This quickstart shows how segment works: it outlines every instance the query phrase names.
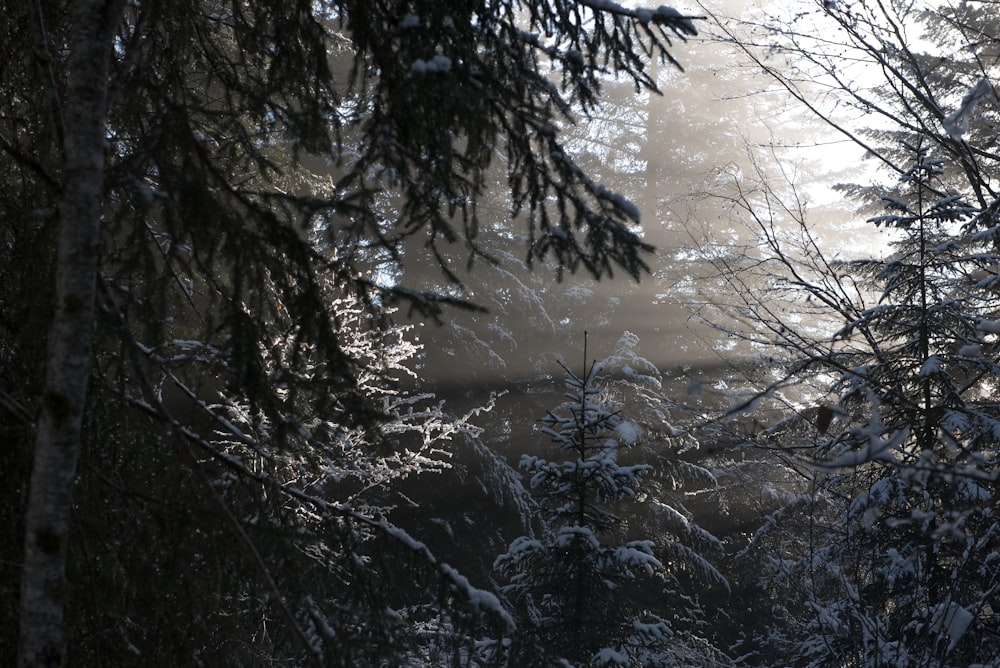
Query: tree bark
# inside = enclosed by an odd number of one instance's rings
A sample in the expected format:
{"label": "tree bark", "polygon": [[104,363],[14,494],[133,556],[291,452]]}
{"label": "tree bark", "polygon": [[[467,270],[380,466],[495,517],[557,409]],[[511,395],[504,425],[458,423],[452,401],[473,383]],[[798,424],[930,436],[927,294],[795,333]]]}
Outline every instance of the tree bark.
{"label": "tree bark", "polygon": [[19,666],[26,667],[64,665],[67,639],[65,616],[67,601],[66,560],[71,508],[71,490],[76,471],[90,369],[96,285],[100,247],[108,75],[112,36],[123,6],[121,0],[78,0],[71,5],[74,33],[65,72],[66,88],[63,98],[64,135],[53,317],[47,340],[46,380],[39,412],[31,483],[25,518],[26,525],[20,607]]}

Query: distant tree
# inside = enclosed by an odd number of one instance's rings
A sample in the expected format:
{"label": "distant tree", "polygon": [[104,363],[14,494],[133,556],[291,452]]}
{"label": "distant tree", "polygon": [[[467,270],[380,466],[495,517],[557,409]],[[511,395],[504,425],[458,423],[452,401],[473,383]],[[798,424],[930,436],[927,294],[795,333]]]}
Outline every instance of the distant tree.
{"label": "distant tree", "polygon": [[[918,135],[948,166],[942,184],[948,192],[960,194],[980,209],[989,206],[999,194],[995,180],[1000,152],[993,129],[1000,109],[994,84],[998,81],[996,28],[1000,15],[993,3],[965,2],[953,4],[910,5],[905,3],[871,3],[818,0],[800,7],[773,5],[744,20],[720,18],[717,24],[741,50],[809,113],[823,122],[862,153],[897,178],[908,172],[911,158],[901,145]],[[849,192],[868,193],[877,207],[878,193],[864,180],[844,185]]]}

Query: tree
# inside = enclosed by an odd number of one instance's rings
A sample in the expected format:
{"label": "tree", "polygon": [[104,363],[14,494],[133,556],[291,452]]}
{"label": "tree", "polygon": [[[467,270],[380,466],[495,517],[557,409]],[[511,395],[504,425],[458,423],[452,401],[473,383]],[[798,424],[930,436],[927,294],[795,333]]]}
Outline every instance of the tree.
{"label": "tree", "polygon": [[25,515],[24,565],[20,601],[21,640],[19,658],[23,666],[62,664],[66,641],[61,591],[65,586],[65,565],[71,505],[71,489],[77,465],[91,360],[91,346],[100,245],[106,96],[112,37],[122,3],[81,2],[74,5],[70,20],[77,25],[65,71],[67,82],[63,108],[51,110],[59,115],[57,129],[62,140],[62,189],[56,197],[60,221],[55,257],[54,311],[49,331],[45,386],[39,406],[30,490]]}
{"label": "tree", "polygon": [[642,665],[727,665],[731,663],[723,627],[728,623],[731,587],[723,566],[727,546],[706,525],[720,526],[726,510],[719,479],[728,476],[730,464],[710,454],[711,439],[701,430],[699,410],[687,403],[697,391],[684,392],[680,401],[671,397],[664,375],[640,350],[640,338],[631,332],[623,332],[612,354],[601,361],[605,377],[600,398],[626,415],[634,438],[623,452],[624,462],[643,462],[651,467],[643,476],[639,495],[622,503],[618,513],[627,521],[630,535],[648,536],[663,566],[656,596],[640,591],[635,597],[654,613],[668,620],[673,635],[667,646],[650,650],[638,661]]}
{"label": "tree", "polygon": [[[362,389],[384,418],[374,427],[348,427],[342,419],[302,414],[291,389],[320,367],[307,350],[292,375],[273,380],[286,399],[278,420],[255,409],[246,396],[229,389],[206,401],[181,375],[185,360],[195,357],[208,368],[225,364],[218,351],[195,341],[178,339],[148,353],[166,366],[170,385],[161,389],[165,399],[151,403],[129,397],[125,419],[115,411],[94,410],[89,422],[93,434],[137,448],[152,462],[131,468],[119,447],[93,447],[88,454],[97,472],[84,472],[82,502],[105,503],[109,494],[121,497],[120,503],[105,509],[99,524],[89,520],[79,549],[88,564],[109,564],[109,568],[76,568],[77,579],[96,603],[76,612],[81,632],[104,631],[74,644],[76,655],[150,654],[167,648],[176,663],[275,660],[330,665],[393,663],[468,664],[474,644],[508,633],[507,618],[495,597],[475,586],[398,523],[399,509],[409,504],[401,484],[412,476],[443,474],[451,465],[455,441],[477,438],[482,430],[470,424],[474,415],[454,418],[429,394],[405,389],[419,348],[409,338],[408,327],[372,327],[370,310],[359,303],[331,299]],[[293,329],[273,344],[275,356],[290,355],[298,343]],[[246,644],[247,629],[268,629],[272,618],[279,622],[249,648]],[[169,453],[179,448],[185,467],[176,471]],[[125,554],[116,536],[130,530],[130,548]],[[153,433],[146,448],[131,431]]]}
{"label": "tree", "polygon": [[985,319],[993,310],[992,301],[970,277],[992,270],[996,257],[982,237],[955,235],[955,223],[970,223],[975,211],[955,196],[932,196],[942,161],[929,158],[925,147],[910,145],[915,165],[902,177],[905,193],[883,195],[888,214],[871,219],[874,224],[893,226],[900,236],[886,260],[848,263],[844,268],[880,287],[879,304],[864,310],[837,334],[838,338],[862,338],[873,350],[861,356],[838,355],[840,408],[849,414],[869,413],[868,422],[824,446],[829,467],[858,466],[857,470],[836,483],[849,494],[838,558],[830,559],[849,595],[831,606],[852,620],[820,621],[821,632],[838,634],[857,624],[864,642],[850,641],[861,665],[944,665],[990,659],[995,647],[996,616],[988,602],[996,587],[989,564],[1000,530],[993,516],[989,482],[995,476],[1000,410],[993,399],[989,379],[999,370],[990,353],[983,354]]}
{"label": "tree", "polygon": [[[762,556],[772,576],[761,588],[781,602],[769,641],[802,658],[803,665],[828,665],[831,660],[856,665],[952,665],[993,660],[995,618],[988,601],[996,592],[991,563],[997,537],[991,488],[995,476],[998,409],[991,386],[997,368],[991,352],[993,307],[990,291],[996,259],[991,233],[976,233],[981,214],[955,196],[938,196],[941,161],[928,157],[926,147],[910,144],[914,162],[897,191],[882,193],[887,212],[868,221],[891,229],[891,252],[887,257],[830,260],[803,221],[799,230],[807,252],[797,254],[777,226],[761,224],[758,229],[771,252],[751,266],[767,267],[774,291],[804,294],[818,314],[806,323],[784,313],[776,300],[761,300],[744,293],[759,330],[749,335],[762,345],[770,337],[784,357],[786,373],[761,394],[773,395],[799,384],[796,403],[816,406],[768,426],[753,438],[758,444],[811,455],[811,492],[792,496],[758,531],[746,554]],[[766,217],[746,199],[746,210]]]}
{"label": "tree", "polygon": [[[527,535],[516,538],[494,564],[504,581],[503,592],[518,612],[520,635],[515,641],[514,657],[540,657],[546,662],[570,661],[575,665],[717,665],[725,661],[724,654],[682,624],[691,611],[691,600],[679,592],[676,579],[681,570],[688,569],[724,585],[726,581],[700,552],[722,551],[719,542],[688,519],[662,495],[648,503],[656,504],[661,522],[642,523],[643,530],[658,524],[654,539],[623,540],[635,511],[625,516],[624,501],[647,498],[644,481],[654,468],[646,463],[625,463],[629,451],[642,441],[644,427],[624,417],[620,405],[613,402],[613,384],[603,380],[604,363],[590,362],[579,376],[563,365],[568,401],[544,417],[542,430],[558,447],[563,461],[524,454],[520,463],[541,503],[541,538]],[[631,368],[625,382],[652,392],[644,364]],[[633,337],[626,334],[620,356],[636,362]],[[640,582],[656,587],[658,595],[643,597]],[[666,567],[656,553],[673,562]],[[675,461],[674,475],[683,464]]]}
{"label": "tree", "polygon": [[[596,388],[601,368],[592,362],[581,377],[564,367],[569,401],[560,413],[550,412],[543,421],[545,433],[571,458],[561,463],[527,455],[520,464],[530,474],[532,486],[542,497],[548,534],[543,541],[524,536],[515,540],[495,562],[499,572],[510,580],[506,592],[528,610],[531,629],[526,632],[533,642],[530,653],[540,652],[554,662],[557,657],[603,663],[604,652],[616,652],[606,647],[621,637],[630,620],[615,609],[613,593],[644,569],[650,576],[662,565],[653,555],[650,541],[632,541],[620,546],[602,544],[597,536],[621,532],[622,520],[610,511],[610,504],[636,494],[639,476],[649,468],[644,465],[624,466],[618,463],[619,442],[612,435],[623,422],[619,416],[599,401]],[[656,635],[667,637],[666,626],[654,623]]]}
{"label": "tree", "polygon": [[[447,294],[383,283],[374,270],[401,266],[404,241],[421,239],[451,276],[457,278],[442,249],[456,242],[477,256],[477,204],[487,187],[487,173],[502,155],[506,186],[529,228],[527,259],[605,277],[614,266],[638,277],[649,249],[634,231],[635,208],[590,178],[563,151],[557,126],[575,100],[586,113],[599,97],[598,70],[606,65],[643,87],[655,87],[645,70],[647,56],[669,59],[670,39],[694,33],[692,22],[671,9],[635,10],[608,3],[353,3],[193,3],[182,0],[148,6],[108,0],[69,5],[39,1],[7,9],[3,53],[5,112],[0,121],[0,151],[4,162],[3,231],[15,281],[3,290],[4,358],[19,360],[5,386],[30,389],[10,404],[21,415],[38,415],[33,444],[17,443],[18,458],[34,460],[30,496],[15,502],[24,512],[25,551],[4,560],[25,565],[19,579],[22,665],[55,665],[63,660],[68,635],[85,633],[65,617],[69,567],[108,568],[86,560],[85,523],[96,507],[78,507],[72,520],[73,498],[99,501],[96,485],[117,491],[119,503],[139,498],[134,482],[155,477],[154,465],[187,470],[155,500],[164,503],[192,484],[234,536],[304,654],[321,663],[323,657],[272,571],[247,528],[248,518],[216,491],[225,471],[239,479],[241,508],[265,499],[294,513],[320,513],[325,528],[342,521],[392,542],[446,581],[446,590],[476,607],[477,591],[391,523],[341,505],[350,494],[327,469],[328,449],[362,430],[366,448],[388,447],[384,428],[399,417],[369,397],[371,360],[349,344],[359,331],[341,309],[344,300],[368,310],[362,332],[382,327],[392,303],[440,318],[446,305],[471,306]],[[300,469],[287,463],[302,455],[305,469],[325,480],[324,499],[302,494]],[[54,314],[39,315],[29,307],[52,273]],[[256,469],[227,455],[233,439],[256,452]],[[561,87],[551,85],[541,65],[543,57],[561,64]],[[263,438],[254,437],[230,418],[237,405]],[[169,445],[175,459],[144,458],[153,444]],[[150,418],[162,433],[150,442],[140,424]],[[141,475],[116,481],[117,474],[130,469]],[[340,556],[356,554],[346,538]]]}
{"label": "tree", "polygon": [[[768,372],[732,413],[751,413],[759,423],[746,442],[779,455],[815,492],[795,495],[769,519],[753,542],[776,576],[764,589],[784,581],[772,598],[785,621],[776,621],[771,641],[791,639],[784,652],[805,654],[815,665],[847,655],[851,664],[934,665],[993,659],[979,633],[991,620],[971,613],[988,594],[975,583],[991,558],[970,548],[961,559],[950,553],[993,541],[993,522],[982,482],[995,479],[989,377],[990,341],[981,324],[992,322],[992,230],[996,220],[995,152],[995,7],[984,2],[921,7],[895,3],[821,2],[810,9],[771,7],[749,23],[719,22],[735,44],[807,110],[857,146],[882,170],[909,183],[910,192],[892,193],[856,160],[851,163],[863,177],[841,189],[860,198],[863,210],[885,224],[902,226],[874,237],[872,257],[865,257],[856,233],[838,247],[835,232],[806,224],[804,185],[786,194],[740,182],[736,201],[752,222],[759,244],[719,258],[718,265],[738,286],[736,310],[748,325],[737,335]],[[814,452],[825,465],[815,477],[794,453]],[[926,587],[942,578],[969,583],[930,594]],[[786,593],[808,591],[805,608]],[[893,247],[888,259],[876,254],[882,242]],[[768,414],[760,408],[784,404],[785,411]],[[843,383],[831,390],[831,377]]]}

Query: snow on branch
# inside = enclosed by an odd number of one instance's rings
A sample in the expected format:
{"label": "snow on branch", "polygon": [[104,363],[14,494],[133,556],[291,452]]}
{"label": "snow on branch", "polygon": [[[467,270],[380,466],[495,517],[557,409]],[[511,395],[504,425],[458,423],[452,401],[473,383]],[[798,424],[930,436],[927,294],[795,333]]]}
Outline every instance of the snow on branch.
{"label": "snow on branch", "polygon": [[988,79],[982,78],[967,92],[956,110],[943,119],[942,123],[948,135],[955,141],[961,141],[963,135],[968,132],[970,120],[979,102],[993,92],[993,88]]}
{"label": "snow on branch", "polygon": [[694,36],[698,34],[693,22],[694,17],[684,16],[674,8],[663,5],[655,9],[643,8],[628,8],[610,0],[582,0],[581,4],[585,5],[595,12],[603,12],[635,19],[643,24],[665,25],[679,35],[683,34]]}

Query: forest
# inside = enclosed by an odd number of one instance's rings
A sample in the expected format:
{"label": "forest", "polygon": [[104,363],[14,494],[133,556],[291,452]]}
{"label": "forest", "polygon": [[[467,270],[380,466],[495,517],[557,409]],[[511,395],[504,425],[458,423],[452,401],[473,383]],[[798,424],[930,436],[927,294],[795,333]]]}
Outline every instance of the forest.
{"label": "forest", "polygon": [[0,666],[364,666],[1000,668],[1000,95],[1000,3],[972,0],[681,0],[655,8],[635,0],[31,0],[0,3],[0,508]]}

